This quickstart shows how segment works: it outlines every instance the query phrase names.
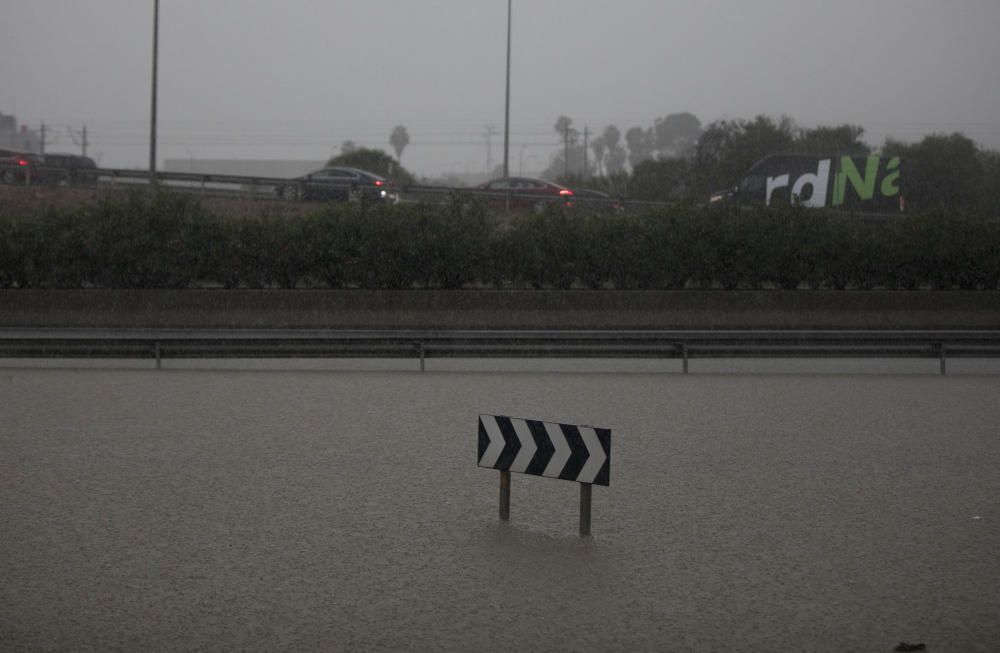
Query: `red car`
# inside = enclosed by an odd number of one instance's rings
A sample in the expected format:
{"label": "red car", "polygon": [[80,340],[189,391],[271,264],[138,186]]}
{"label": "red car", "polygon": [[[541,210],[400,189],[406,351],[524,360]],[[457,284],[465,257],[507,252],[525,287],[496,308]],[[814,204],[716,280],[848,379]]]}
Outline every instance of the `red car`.
{"label": "red car", "polygon": [[42,170],[45,166],[42,158],[35,154],[16,152],[5,150],[0,150],[0,181],[10,184],[17,183],[23,184],[41,182],[44,177]]}
{"label": "red car", "polygon": [[571,206],[571,199],[574,194],[572,190],[558,184],[535,178],[523,177],[507,177],[493,180],[477,187],[487,195],[489,204],[495,206],[506,207],[509,195],[510,208],[539,210],[548,203],[559,202],[566,206]]}

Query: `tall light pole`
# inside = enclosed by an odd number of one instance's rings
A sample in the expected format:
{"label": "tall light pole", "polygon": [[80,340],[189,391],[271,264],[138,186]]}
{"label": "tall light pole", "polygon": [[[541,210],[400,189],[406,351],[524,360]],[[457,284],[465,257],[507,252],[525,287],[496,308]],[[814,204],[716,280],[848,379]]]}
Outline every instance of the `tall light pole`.
{"label": "tall light pole", "polygon": [[159,0],[154,0],[153,44],[152,63],[151,119],[150,146],[150,161],[149,165],[150,179],[150,183],[155,183],[156,177],[156,152],[157,130],[157,84],[158,62],[158,26]]}
{"label": "tall light pole", "polygon": [[504,145],[504,154],[503,177],[509,177],[509,143],[510,121],[510,81],[511,59],[511,34],[512,0],[508,0],[507,42],[506,69],[506,91],[505,114]]}

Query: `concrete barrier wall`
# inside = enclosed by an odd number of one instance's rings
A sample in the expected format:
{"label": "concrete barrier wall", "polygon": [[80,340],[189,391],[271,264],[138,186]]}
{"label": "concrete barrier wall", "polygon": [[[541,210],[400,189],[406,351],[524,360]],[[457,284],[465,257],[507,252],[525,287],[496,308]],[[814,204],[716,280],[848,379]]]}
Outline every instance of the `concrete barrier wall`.
{"label": "concrete barrier wall", "polygon": [[1000,329],[1000,292],[939,292],[707,291],[434,291],[373,291],[351,290],[312,291],[194,290],[0,290],[0,327],[161,328],[446,329],[632,329],[637,330],[736,329]]}

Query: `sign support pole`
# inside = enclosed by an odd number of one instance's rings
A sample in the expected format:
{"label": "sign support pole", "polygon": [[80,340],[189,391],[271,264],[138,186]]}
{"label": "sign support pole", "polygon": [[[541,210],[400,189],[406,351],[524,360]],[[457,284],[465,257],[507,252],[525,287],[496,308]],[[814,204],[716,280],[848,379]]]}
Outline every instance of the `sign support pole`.
{"label": "sign support pole", "polygon": [[510,471],[500,471],[500,492],[499,517],[501,521],[509,521],[510,509]]}
{"label": "sign support pole", "polygon": [[592,484],[586,483],[580,483],[580,518],[579,531],[581,536],[591,536],[591,516],[592,494]]}

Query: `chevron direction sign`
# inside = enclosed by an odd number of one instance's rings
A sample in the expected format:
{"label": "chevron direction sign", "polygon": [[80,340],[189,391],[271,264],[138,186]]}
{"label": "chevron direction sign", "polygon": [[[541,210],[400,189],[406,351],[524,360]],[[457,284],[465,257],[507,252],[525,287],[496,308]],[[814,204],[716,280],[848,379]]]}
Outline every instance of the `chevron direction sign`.
{"label": "chevron direction sign", "polygon": [[508,472],[515,472],[579,482],[584,484],[609,486],[611,433],[609,429],[571,425],[491,415],[480,415],[478,427],[478,466]]}

